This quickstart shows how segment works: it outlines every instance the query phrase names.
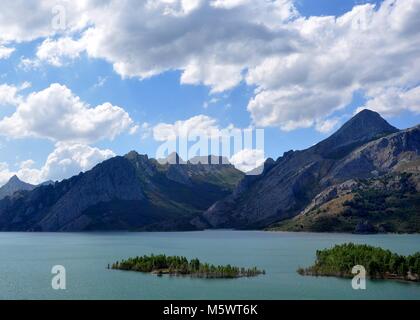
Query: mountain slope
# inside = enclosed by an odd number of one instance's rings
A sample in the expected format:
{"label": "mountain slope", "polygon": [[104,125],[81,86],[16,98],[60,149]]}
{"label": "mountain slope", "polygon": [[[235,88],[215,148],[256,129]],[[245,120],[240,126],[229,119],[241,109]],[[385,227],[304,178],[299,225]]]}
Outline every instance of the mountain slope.
{"label": "mountain slope", "polygon": [[415,162],[419,157],[420,144],[418,127],[401,132],[390,125],[376,113],[368,110],[364,110],[355,116],[329,138],[308,149],[301,151],[291,151],[286,153],[274,163],[266,163],[264,172],[259,176],[245,177],[234,192],[226,198],[216,203],[199,218],[192,221],[198,226],[244,228],[262,228],[279,221],[296,216],[310,203],[315,196],[330,186],[347,180],[351,178],[366,178],[391,171],[407,162]]}
{"label": "mountain slope", "polygon": [[389,134],[398,132],[399,130],[388,123],[378,113],[365,109],[360,112],[347,122],[335,133],[326,139],[311,148],[315,153],[321,154],[324,158],[339,159],[346,155],[352,150],[368,142]]}
{"label": "mountain slope", "polygon": [[32,191],[17,193],[12,197],[0,201],[0,230],[68,231],[91,230],[130,230],[144,228],[153,225],[153,229],[190,229],[194,227],[187,223],[192,217],[201,213],[214,202],[230,193],[236,183],[242,178],[243,174],[231,165],[196,165],[184,164],[180,165],[160,164],[155,160],[131,151],[127,156],[112,158],[98,165],[91,170],[53,185],[41,186]]}
{"label": "mountain slope", "polygon": [[19,191],[24,191],[33,190],[37,186],[21,181],[15,174],[7,183],[0,188],[0,200],[6,197],[11,196],[16,192]]}
{"label": "mountain slope", "polygon": [[420,173],[394,173],[375,178],[351,180],[328,188],[314,198],[310,205],[301,213],[292,219],[286,220],[269,228],[270,230],[293,231],[332,232],[372,233],[381,232],[394,232],[407,233],[420,232]]}

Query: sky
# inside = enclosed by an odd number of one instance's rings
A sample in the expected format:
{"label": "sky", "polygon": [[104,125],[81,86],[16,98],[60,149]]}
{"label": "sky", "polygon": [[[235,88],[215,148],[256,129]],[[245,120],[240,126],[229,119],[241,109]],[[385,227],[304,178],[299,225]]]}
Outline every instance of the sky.
{"label": "sky", "polygon": [[287,151],[307,148],[330,135],[359,110],[367,108],[378,112],[393,125],[403,129],[420,123],[420,0],[363,1],[359,0],[137,0],[76,0],[3,0],[0,4],[0,186],[15,174],[23,180],[35,184],[48,180],[61,180],[90,169],[99,162],[134,150],[154,158],[161,146],[191,134],[204,135],[211,133],[214,139],[224,137],[225,133],[264,130],[264,146],[255,144],[232,150],[226,155],[238,168],[246,171],[260,164],[268,157],[277,158]]}

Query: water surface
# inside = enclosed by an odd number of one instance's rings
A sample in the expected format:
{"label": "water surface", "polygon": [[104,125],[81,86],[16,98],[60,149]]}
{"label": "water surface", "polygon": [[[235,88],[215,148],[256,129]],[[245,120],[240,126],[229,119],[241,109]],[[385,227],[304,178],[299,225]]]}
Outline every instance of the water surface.
{"label": "water surface", "polygon": [[[302,277],[295,272],[297,268],[311,265],[314,261],[316,250],[330,247],[336,244],[348,242],[363,243],[383,247],[402,254],[410,254],[420,250],[420,235],[362,235],[297,233],[216,230],[216,231],[160,233],[0,233],[0,299],[420,299],[420,284],[378,280],[367,282],[367,290],[352,290],[351,280],[328,277]],[[151,253],[195,257],[212,264],[229,264],[245,267],[256,266],[267,271],[266,275],[253,278],[227,279],[194,279],[186,277],[158,277],[154,275],[112,270],[107,269],[108,263],[133,256]],[[51,268],[55,265],[63,265],[66,269],[67,290],[54,291],[51,286]]]}

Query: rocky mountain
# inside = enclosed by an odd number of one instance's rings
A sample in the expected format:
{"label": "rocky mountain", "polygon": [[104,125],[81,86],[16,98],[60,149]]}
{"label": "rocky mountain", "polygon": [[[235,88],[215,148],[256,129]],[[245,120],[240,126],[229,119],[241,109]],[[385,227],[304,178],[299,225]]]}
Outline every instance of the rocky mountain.
{"label": "rocky mountain", "polygon": [[135,152],[131,152],[123,157],[118,156],[97,165],[91,170],[63,181],[48,185],[41,186],[31,191],[21,191],[0,201],[0,230],[39,231],[123,230],[185,230],[196,228],[189,223],[191,218],[200,214],[216,201],[231,193],[238,182],[244,175],[230,164],[213,165],[182,163],[184,164],[161,164],[157,161]]}
{"label": "rocky mountain", "polygon": [[97,165],[91,170],[60,182],[11,190],[13,185],[19,185],[15,177],[3,189],[10,192],[0,202],[0,231],[73,231],[96,230],[148,230],[152,231],[191,230],[210,228],[261,229],[305,231],[386,232],[420,232],[420,125],[401,131],[390,125],[378,114],[367,109],[356,115],[330,137],[305,150],[287,152],[276,160],[267,159],[257,175],[244,175],[221,157],[197,157],[186,162],[175,153],[164,159],[155,160],[133,151],[122,157],[118,156]]}
{"label": "rocky mountain", "polygon": [[4,197],[12,196],[15,192],[20,191],[26,191],[33,190],[37,186],[21,181],[15,174],[7,183],[0,188],[0,200],[6,198]]}
{"label": "rocky mountain", "polygon": [[329,187],[314,198],[310,204],[296,217],[281,222],[269,228],[270,230],[293,231],[338,232],[368,233],[385,232],[413,233],[420,232],[420,173],[394,172],[383,176],[367,179],[352,179],[340,184]]}
{"label": "rocky mountain", "polygon": [[202,228],[208,227],[215,228],[225,227],[238,228],[263,228],[283,220],[289,219],[304,211],[314,198],[329,187],[345,182],[350,179],[378,177],[391,172],[419,171],[418,165],[420,157],[420,126],[408,130],[400,131],[387,123],[379,114],[365,109],[356,115],[329,138],[308,149],[301,151],[289,151],[275,161],[271,159],[267,160],[262,174],[258,176],[246,176],[231,195],[216,203],[200,217],[194,219],[191,223]]}

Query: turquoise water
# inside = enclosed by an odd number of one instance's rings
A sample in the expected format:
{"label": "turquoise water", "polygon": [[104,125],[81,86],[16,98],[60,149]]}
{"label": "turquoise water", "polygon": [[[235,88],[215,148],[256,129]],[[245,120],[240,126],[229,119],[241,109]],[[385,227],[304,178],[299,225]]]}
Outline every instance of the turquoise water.
{"label": "turquoise water", "polygon": [[[316,250],[329,247],[335,244],[347,242],[364,243],[383,247],[402,254],[409,254],[420,250],[420,235],[365,235],[261,232],[249,231],[228,231],[227,230],[178,233],[0,233],[0,299],[420,299],[420,284],[385,281],[368,281],[366,290],[352,290],[351,280],[326,277],[302,277],[295,272],[298,267],[311,265],[314,260]],[[197,257],[206,262],[214,264],[230,264],[247,267],[256,266],[267,271],[266,275],[253,278],[229,279],[195,279],[179,277],[158,277],[153,275],[112,270],[106,268],[108,263],[135,255],[151,254],[164,253],[168,255],[183,255],[190,258]],[[55,265],[63,265],[66,269],[66,290],[55,291],[51,286],[51,268]]]}

